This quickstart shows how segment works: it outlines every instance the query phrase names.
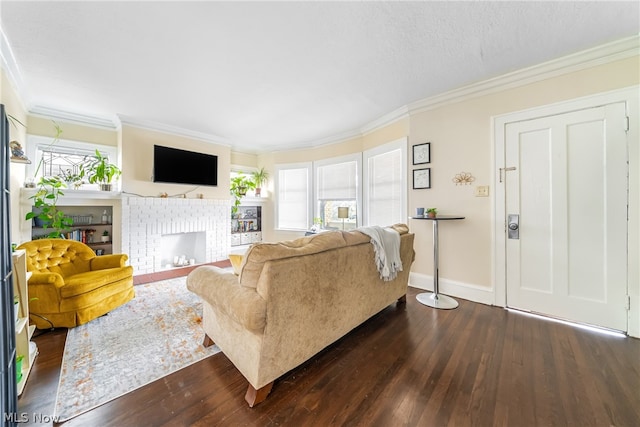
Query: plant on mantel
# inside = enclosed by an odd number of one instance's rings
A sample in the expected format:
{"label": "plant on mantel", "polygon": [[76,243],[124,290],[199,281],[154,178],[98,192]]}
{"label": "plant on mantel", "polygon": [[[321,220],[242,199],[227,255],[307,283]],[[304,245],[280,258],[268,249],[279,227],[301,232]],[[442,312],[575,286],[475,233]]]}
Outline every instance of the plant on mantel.
{"label": "plant on mantel", "polygon": [[81,167],[81,171],[89,176],[89,182],[93,184],[97,183],[100,185],[100,189],[104,191],[111,191],[112,180],[116,180],[121,176],[122,172],[115,164],[110,163],[108,157],[104,156],[96,148],[95,155],[95,159],[89,160],[87,164]]}
{"label": "plant on mantel", "polygon": [[259,170],[252,172],[251,176],[255,185],[255,193],[256,197],[261,197],[261,192],[262,186],[268,182],[269,178],[269,174],[263,166]]}
{"label": "plant on mantel", "polygon": [[[63,189],[67,187],[59,176],[47,177],[42,175],[36,185],[36,191],[34,195],[29,198],[33,200],[34,209],[26,214],[25,219],[30,220],[37,218],[42,221],[44,227],[54,229],[46,236],[50,238],[60,238],[63,232],[68,230],[73,224],[73,220],[65,215],[63,211],[58,208],[57,204],[60,196],[64,195]],[[57,143],[62,132],[62,130],[57,123],[53,122],[56,133],[54,138],[49,147]],[[34,178],[36,178],[44,161],[44,157],[42,157],[39,162],[34,173]]]}

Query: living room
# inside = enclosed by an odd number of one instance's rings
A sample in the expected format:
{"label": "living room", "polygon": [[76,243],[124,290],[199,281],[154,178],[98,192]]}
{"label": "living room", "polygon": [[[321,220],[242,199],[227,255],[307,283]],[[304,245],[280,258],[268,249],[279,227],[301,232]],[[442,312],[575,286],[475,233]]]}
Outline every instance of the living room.
{"label": "living room", "polygon": [[[504,245],[501,230],[505,225],[505,168],[509,168],[499,141],[500,124],[513,119],[510,115],[530,111],[532,118],[548,114],[546,108],[592,99],[598,103],[625,102],[629,107],[629,214],[625,235],[628,242],[625,254],[626,286],[629,308],[625,313],[625,333],[633,337],[640,337],[640,273],[637,268],[640,249],[640,208],[638,131],[639,119],[633,112],[638,105],[639,63],[638,36],[636,32],[537,61],[525,67],[505,68],[502,73],[402,102],[350,129],[334,129],[324,137],[311,141],[301,138],[299,144],[286,149],[274,146],[264,150],[242,147],[230,139],[191,130],[186,126],[177,126],[121,114],[114,108],[112,120],[92,116],[89,110],[72,112],[50,108],[32,108],[11,65],[3,63],[0,97],[9,114],[25,124],[11,129],[11,138],[22,142],[28,155],[33,138],[54,138],[53,120],[61,126],[63,141],[78,141],[94,146],[112,147],[116,151],[115,161],[123,171],[115,190],[109,198],[89,190],[90,197],[84,197],[81,190],[69,191],[68,197],[84,199],[89,203],[108,204],[113,207],[113,252],[128,254],[136,276],[156,272],[157,265],[147,266],[144,260],[150,256],[135,247],[146,234],[131,233],[132,223],[147,224],[149,212],[142,218],[131,218],[131,206],[149,203],[151,207],[171,204],[185,212],[206,203],[212,203],[220,224],[213,234],[224,234],[206,262],[224,261],[233,250],[230,246],[229,186],[232,172],[249,172],[262,168],[270,172],[271,178],[261,198],[249,198],[262,207],[262,241],[279,242],[304,236],[316,215],[310,215],[307,229],[292,230],[279,226],[278,172],[284,166],[320,163],[349,156],[362,156],[393,143],[403,146],[403,177],[406,191],[401,219],[415,235],[415,257],[409,278],[412,289],[432,290],[434,279],[432,227],[425,221],[412,220],[417,208],[437,207],[439,215],[461,215],[464,220],[442,225],[439,252],[440,290],[445,294],[484,306],[507,307]],[[217,187],[198,187],[153,182],[153,145],[165,146],[218,156]],[[31,239],[31,224],[23,219],[30,206],[23,187],[34,165],[11,163],[11,190],[12,195],[11,234],[17,244]],[[413,182],[415,171],[427,168],[430,174],[428,188],[421,188]],[[429,142],[429,163],[415,162],[415,148]],[[477,193],[479,187],[487,187],[488,197]],[[217,369],[232,369],[220,362],[209,362],[217,364]],[[12,46],[11,31],[4,30]],[[367,225],[359,215],[357,225]],[[599,203],[597,196],[588,203]],[[83,203],[73,199],[69,204]],[[320,362],[329,369],[330,363]]]}

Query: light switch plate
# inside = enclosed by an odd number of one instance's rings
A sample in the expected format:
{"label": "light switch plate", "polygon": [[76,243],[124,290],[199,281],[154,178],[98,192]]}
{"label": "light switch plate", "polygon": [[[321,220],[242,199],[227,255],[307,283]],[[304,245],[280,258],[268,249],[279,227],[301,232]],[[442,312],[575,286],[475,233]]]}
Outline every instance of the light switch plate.
{"label": "light switch plate", "polygon": [[478,197],[488,197],[489,195],[489,186],[476,186],[475,189],[475,196]]}

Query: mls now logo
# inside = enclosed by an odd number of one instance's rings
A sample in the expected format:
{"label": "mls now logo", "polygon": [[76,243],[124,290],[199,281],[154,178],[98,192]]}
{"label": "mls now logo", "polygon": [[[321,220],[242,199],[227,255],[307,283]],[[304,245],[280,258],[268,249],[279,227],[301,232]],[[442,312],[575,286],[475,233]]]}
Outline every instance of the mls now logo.
{"label": "mls now logo", "polygon": [[30,418],[28,413],[23,412],[21,413],[4,413],[3,420],[4,422],[19,423],[26,423],[31,420],[35,423],[57,423],[59,418],[51,415],[37,413],[33,413]]}

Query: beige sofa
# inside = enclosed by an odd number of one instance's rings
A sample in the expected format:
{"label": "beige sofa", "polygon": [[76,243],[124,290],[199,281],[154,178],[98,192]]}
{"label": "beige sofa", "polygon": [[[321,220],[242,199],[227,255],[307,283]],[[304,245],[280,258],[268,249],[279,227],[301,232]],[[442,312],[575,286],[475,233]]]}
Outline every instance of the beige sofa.
{"label": "beige sofa", "polygon": [[251,407],[264,400],[270,391],[275,379],[301,364],[392,303],[405,302],[410,268],[414,258],[413,242],[414,236],[403,223],[392,226],[401,234],[400,253],[403,269],[393,281],[382,281],[374,260],[374,249],[369,237],[357,231],[346,232],[338,231],[327,232],[286,242],[254,244],[248,251],[242,263],[239,277],[230,272],[211,266],[202,266],[190,273],[187,279],[187,287],[203,299],[203,325],[205,333],[204,346],[212,345],[214,341],[250,383],[245,398]]}

